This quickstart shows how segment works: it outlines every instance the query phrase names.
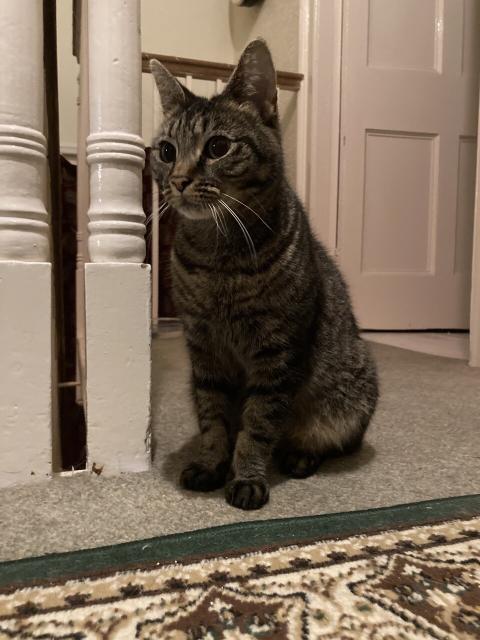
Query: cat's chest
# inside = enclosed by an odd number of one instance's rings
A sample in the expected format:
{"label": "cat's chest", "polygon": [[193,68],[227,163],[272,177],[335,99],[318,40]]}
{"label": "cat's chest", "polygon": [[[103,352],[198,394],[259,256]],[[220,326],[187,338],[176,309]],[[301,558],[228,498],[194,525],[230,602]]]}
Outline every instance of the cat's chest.
{"label": "cat's chest", "polygon": [[258,283],[255,277],[232,273],[226,273],[213,269],[193,269],[187,270],[177,263],[174,273],[174,290],[184,312],[188,313],[195,303],[201,306],[205,313],[211,317],[221,320],[230,320],[240,317],[247,307],[258,291]]}

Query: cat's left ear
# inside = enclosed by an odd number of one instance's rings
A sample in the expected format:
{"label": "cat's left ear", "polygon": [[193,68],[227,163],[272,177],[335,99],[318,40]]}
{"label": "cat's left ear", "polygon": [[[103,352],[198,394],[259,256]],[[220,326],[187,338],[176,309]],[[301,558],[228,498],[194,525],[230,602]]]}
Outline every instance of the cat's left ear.
{"label": "cat's left ear", "polygon": [[241,104],[249,103],[255,106],[265,123],[271,125],[277,125],[277,93],[276,74],[271,55],[266,43],[261,39],[256,39],[247,46],[242,54],[239,62],[222,94],[229,97]]}
{"label": "cat's left ear", "polygon": [[167,70],[165,66],[155,59],[150,59],[150,68],[151,72],[154,77],[159,93],[162,107],[164,113],[168,114],[185,107],[194,99],[194,95],[185,87]]}

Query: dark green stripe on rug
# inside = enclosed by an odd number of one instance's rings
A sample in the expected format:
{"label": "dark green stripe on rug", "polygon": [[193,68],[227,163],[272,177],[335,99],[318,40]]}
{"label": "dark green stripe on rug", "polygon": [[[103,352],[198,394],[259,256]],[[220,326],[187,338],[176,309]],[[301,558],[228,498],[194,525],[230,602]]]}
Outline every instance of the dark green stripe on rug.
{"label": "dark green stripe on rug", "polygon": [[123,570],[139,565],[165,562],[258,549],[268,546],[286,545],[328,538],[335,538],[390,529],[396,529],[448,520],[473,517],[480,514],[480,495],[471,495],[360,511],[264,521],[253,521],[210,528],[110,546],[0,563],[0,587],[40,580],[53,580],[109,570]]}

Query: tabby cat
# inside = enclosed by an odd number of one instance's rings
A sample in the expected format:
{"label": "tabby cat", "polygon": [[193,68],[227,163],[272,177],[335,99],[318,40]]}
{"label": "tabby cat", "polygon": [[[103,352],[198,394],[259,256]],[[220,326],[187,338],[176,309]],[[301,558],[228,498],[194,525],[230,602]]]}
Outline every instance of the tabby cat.
{"label": "tabby cat", "polygon": [[209,99],[196,96],[178,82],[157,60],[151,63],[165,117],[153,145],[153,171],[168,204],[181,214],[172,254],[172,273],[175,304],[183,321],[192,367],[192,387],[202,441],[194,459],[181,473],[181,484],[189,490],[210,491],[226,485],[226,500],[240,509],[260,509],[269,499],[267,472],[272,457],[282,472],[299,479],[315,473],[324,457],[358,449],[375,408],[378,394],[376,368],[365,342],[360,337],[344,280],[331,257],[313,235],[305,212],[285,176],[277,107],[276,75],[270,53],[263,39],[249,43],[223,92]]}

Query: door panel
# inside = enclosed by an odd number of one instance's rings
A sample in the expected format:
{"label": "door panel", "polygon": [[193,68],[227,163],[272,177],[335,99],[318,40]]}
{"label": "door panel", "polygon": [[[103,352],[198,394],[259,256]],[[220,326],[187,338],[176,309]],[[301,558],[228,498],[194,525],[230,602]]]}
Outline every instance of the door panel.
{"label": "door panel", "polygon": [[475,167],[480,29],[480,4],[472,0],[344,0],[338,242],[339,260],[350,284],[361,327],[382,329],[435,328],[468,328]]}

